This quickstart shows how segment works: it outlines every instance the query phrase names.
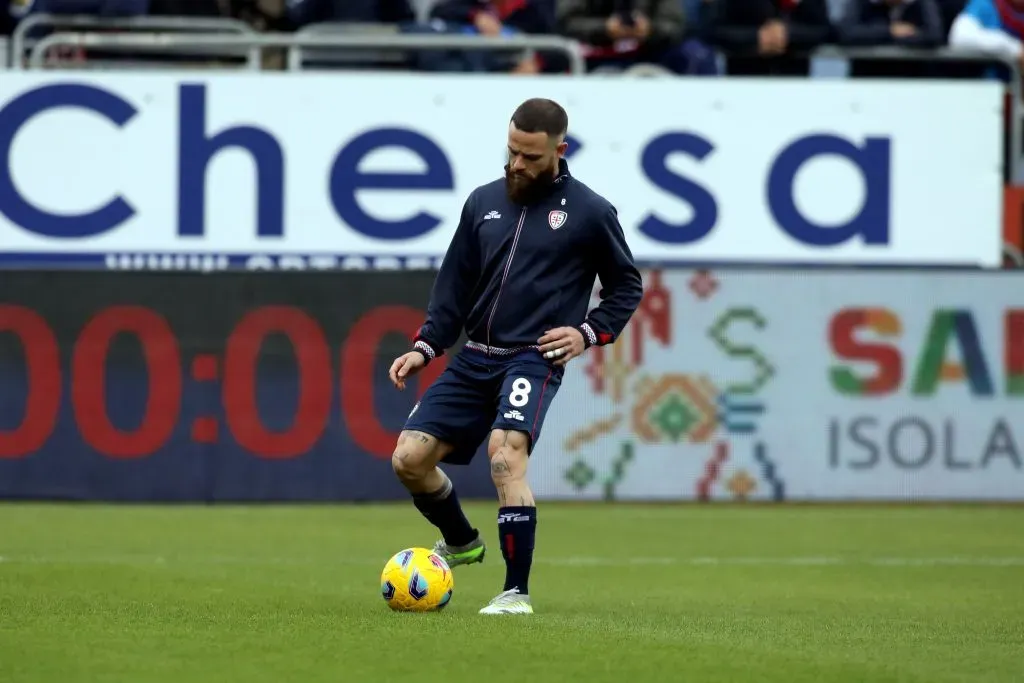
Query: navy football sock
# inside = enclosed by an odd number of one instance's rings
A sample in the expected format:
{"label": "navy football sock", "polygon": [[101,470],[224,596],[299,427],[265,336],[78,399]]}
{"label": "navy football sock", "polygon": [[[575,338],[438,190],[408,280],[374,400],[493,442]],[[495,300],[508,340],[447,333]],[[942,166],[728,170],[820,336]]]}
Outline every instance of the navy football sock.
{"label": "navy football sock", "polygon": [[413,494],[413,500],[414,504],[427,520],[439,529],[447,545],[454,546],[464,546],[475,540],[479,534],[477,529],[473,528],[464,514],[451,481],[446,478],[445,485],[440,489],[432,493],[420,494]]}
{"label": "navy football sock", "polygon": [[515,588],[522,594],[529,595],[529,576],[532,564],[537,522],[536,507],[514,506],[516,507],[500,507],[498,517],[498,528],[502,551],[506,566],[506,577],[504,590]]}

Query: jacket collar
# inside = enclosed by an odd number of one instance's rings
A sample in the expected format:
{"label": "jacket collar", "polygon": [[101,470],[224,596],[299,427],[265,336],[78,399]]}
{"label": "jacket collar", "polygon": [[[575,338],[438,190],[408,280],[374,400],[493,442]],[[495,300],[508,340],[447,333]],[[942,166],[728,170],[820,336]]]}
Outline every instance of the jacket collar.
{"label": "jacket collar", "polygon": [[559,165],[554,184],[557,185],[571,177],[571,175],[567,162],[563,157],[559,161]]}

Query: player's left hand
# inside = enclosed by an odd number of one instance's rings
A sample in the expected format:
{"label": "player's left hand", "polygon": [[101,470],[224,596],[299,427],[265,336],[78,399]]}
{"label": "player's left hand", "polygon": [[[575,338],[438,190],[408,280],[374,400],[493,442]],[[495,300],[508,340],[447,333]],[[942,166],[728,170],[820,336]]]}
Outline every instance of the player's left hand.
{"label": "player's left hand", "polygon": [[578,329],[571,327],[559,327],[547,331],[538,341],[539,349],[545,358],[553,361],[554,365],[563,366],[570,360],[583,354],[585,347],[582,333]]}

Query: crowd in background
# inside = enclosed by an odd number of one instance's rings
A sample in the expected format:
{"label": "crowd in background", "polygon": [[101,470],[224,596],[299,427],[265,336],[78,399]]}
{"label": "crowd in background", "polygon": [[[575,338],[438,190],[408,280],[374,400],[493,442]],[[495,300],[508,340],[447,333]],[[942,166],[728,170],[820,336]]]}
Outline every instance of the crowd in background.
{"label": "crowd in background", "polygon": [[[981,51],[1003,59],[1023,60],[1024,0],[0,0],[9,4],[5,28],[9,34],[18,21],[34,12],[55,14],[228,16],[244,19],[261,30],[289,31],[320,22],[356,22],[394,25],[396,31],[465,33],[498,36],[518,34],[560,34],[579,40],[584,46],[588,69],[612,69],[652,63],[676,73],[702,75],[721,73],[749,75],[808,73],[809,52],[826,45],[857,47],[889,45],[913,49],[942,47]],[[508,58],[486,53],[431,53],[417,56],[417,67],[425,70],[504,71],[515,73],[560,72],[568,67],[563,56],[541,52],[520,53]],[[976,67],[923,60],[860,61],[851,61],[852,75],[944,76],[977,76]]]}

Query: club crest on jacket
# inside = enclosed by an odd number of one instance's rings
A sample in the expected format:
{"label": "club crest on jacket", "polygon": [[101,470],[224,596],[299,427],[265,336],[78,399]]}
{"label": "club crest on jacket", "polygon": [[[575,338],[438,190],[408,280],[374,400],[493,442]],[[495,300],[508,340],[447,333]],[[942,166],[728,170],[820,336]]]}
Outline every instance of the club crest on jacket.
{"label": "club crest on jacket", "polygon": [[567,218],[566,212],[558,210],[550,211],[548,219],[550,227],[555,230],[563,226]]}

